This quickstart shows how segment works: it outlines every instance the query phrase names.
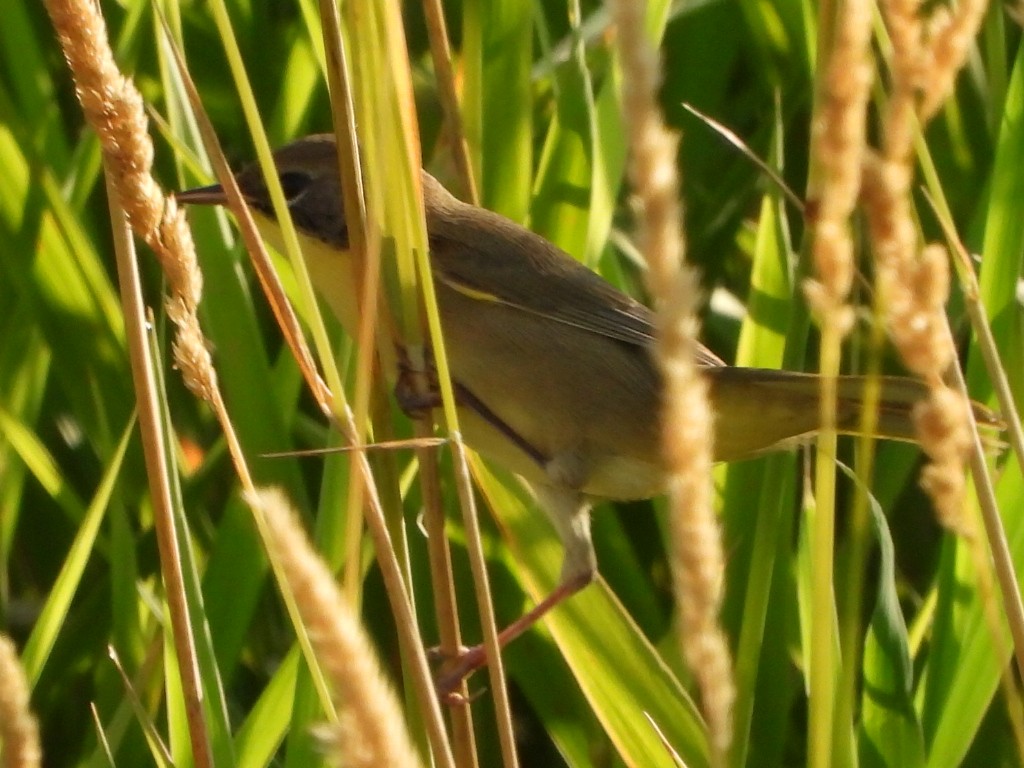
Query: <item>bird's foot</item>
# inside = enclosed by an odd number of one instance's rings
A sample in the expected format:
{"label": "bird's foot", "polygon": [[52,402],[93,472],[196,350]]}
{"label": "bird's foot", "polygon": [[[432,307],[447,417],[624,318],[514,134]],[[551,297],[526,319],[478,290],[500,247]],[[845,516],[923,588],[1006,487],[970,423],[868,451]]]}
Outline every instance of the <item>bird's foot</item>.
{"label": "bird's foot", "polygon": [[[435,689],[442,700],[449,703],[466,703],[472,700],[473,696],[467,698],[457,692],[461,685],[462,681],[487,664],[489,660],[485,644],[481,644],[469,647],[460,647],[454,656],[435,650],[431,652],[433,659],[447,657],[447,662],[442,669],[441,673],[435,680]],[[497,637],[497,645],[500,650],[527,631],[551,610],[590,583],[593,578],[593,572],[580,574],[562,583],[550,594],[532,609],[500,631]]]}
{"label": "bird's foot", "polygon": [[461,646],[454,654],[446,653],[439,648],[432,648],[428,653],[429,660],[442,662],[441,670],[435,679],[435,690],[443,702],[450,704],[468,704],[478,696],[480,691],[467,696],[459,690],[464,680],[487,664],[486,650],[483,644],[471,646]]}
{"label": "bird's foot", "polygon": [[441,406],[442,402],[436,374],[432,367],[426,370],[414,368],[406,354],[400,353],[398,363],[398,376],[394,391],[397,404],[409,418],[414,420],[429,417],[432,410]]}

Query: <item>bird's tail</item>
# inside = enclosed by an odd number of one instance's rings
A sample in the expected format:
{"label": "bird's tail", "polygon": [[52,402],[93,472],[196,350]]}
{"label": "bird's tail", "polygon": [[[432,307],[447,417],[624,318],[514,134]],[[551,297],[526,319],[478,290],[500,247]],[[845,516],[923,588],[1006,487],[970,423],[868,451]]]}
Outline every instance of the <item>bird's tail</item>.
{"label": "bird's tail", "polygon": [[[913,441],[917,439],[913,420],[913,409],[915,405],[925,399],[928,393],[927,385],[917,379],[889,376],[879,378],[881,387],[876,437]],[[861,435],[861,409],[869,376],[840,376],[838,382],[838,428],[843,434]],[[978,425],[999,429],[1003,428],[1004,424],[995,412],[978,402],[971,401],[971,407]]]}
{"label": "bird's tail", "polygon": [[[716,455],[723,460],[741,458],[784,447],[816,433],[820,426],[819,411],[820,375],[765,369],[725,367],[707,369],[720,424],[725,419],[732,425],[747,424],[745,429],[716,430]],[[916,440],[912,408],[927,396],[927,387],[919,380],[905,377],[883,376],[878,378],[880,388],[878,423],[873,435],[879,438],[910,441]],[[836,421],[838,433],[852,435],[862,434],[861,415],[868,376],[838,376]],[[995,413],[981,404],[972,402],[972,409],[979,425],[1001,428],[1002,423]]]}

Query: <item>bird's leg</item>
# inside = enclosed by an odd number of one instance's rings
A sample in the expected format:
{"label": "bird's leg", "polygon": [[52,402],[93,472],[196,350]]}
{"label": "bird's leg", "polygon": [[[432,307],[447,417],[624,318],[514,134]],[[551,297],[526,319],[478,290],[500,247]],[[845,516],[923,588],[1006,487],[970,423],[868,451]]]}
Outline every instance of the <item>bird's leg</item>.
{"label": "bird's leg", "polygon": [[[531,628],[550,611],[588,585],[593,580],[593,573],[578,575],[568,582],[562,582],[546,597],[532,609],[500,631],[497,638],[499,649],[504,649],[506,645],[519,637]],[[484,644],[478,644],[463,651],[435,682],[436,689],[441,698],[446,698],[458,688],[462,680],[488,663]]]}
{"label": "bird's leg", "polygon": [[[589,506],[579,492],[563,486],[537,486],[535,490],[538,500],[550,517],[564,545],[565,553],[559,585],[535,607],[500,631],[498,635],[498,647],[502,648],[526,632],[556,607],[591,583],[596,573],[596,557],[591,539]],[[443,698],[451,694],[464,678],[486,665],[487,657],[484,644],[471,647],[461,653],[436,681],[436,689]]]}

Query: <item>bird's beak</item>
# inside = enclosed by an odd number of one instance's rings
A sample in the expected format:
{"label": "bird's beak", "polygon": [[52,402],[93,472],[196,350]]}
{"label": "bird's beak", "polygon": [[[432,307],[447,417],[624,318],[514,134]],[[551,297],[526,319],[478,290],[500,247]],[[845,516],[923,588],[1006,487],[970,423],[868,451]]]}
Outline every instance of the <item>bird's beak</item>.
{"label": "bird's beak", "polygon": [[224,205],[227,201],[226,195],[222,186],[218,184],[208,186],[195,188],[177,193],[176,198],[179,202],[186,204],[201,205]]}

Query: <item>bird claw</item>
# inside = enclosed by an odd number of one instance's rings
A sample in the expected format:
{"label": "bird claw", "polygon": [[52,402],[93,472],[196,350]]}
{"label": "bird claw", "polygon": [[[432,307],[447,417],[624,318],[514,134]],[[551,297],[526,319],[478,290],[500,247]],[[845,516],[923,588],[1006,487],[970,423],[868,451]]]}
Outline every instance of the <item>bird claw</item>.
{"label": "bird claw", "polygon": [[397,380],[394,391],[397,404],[409,418],[415,420],[429,417],[432,410],[442,404],[436,374],[433,370],[423,371],[415,369],[403,353],[399,356]]}
{"label": "bird claw", "polygon": [[482,693],[477,692],[467,697],[458,692],[458,688],[469,675],[486,665],[486,653],[482,644],[473,646],[461,646],[453,653],[435,646],[427,651],[428,660],[432,663],[443,662],[442,671],[435,677],[435,689],[443,702],[454,704],[468,704]]}
{"label": "bird claw", "polygon": [[456,691],[444,692],[438,690],[438,695],[441,702],[446,705],[452,707],[469,705],[482,696],[487,689],[483,688],[467,695]]}

